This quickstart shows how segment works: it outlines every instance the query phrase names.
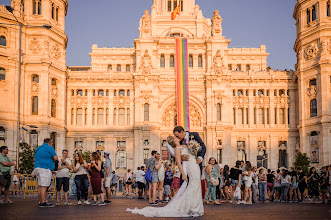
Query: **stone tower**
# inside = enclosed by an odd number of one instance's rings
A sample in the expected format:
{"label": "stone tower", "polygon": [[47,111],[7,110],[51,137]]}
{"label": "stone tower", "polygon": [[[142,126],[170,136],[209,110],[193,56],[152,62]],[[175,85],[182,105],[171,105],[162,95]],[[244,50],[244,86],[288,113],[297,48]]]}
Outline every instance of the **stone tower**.
{"label": "stone tower", "polygon": [[[33,0],[12,0],[13,11],[19,22],[23,23],[22,32],[22,58],[21,79],[20,120],[22,124],[38,126],[37,130],[31,129],[27,131],[20,129],[19,135],[21,136],[20,140],[35,146],[42,144],[44,138],[51,136],[54,139],[56,151],[59,153],[65,145],[65,129],[66,119],[65,115],[66,87],[66,55],[67,37],[65,33],[65,17],[67,13],[68,4],[67,0],[53,0],[49,1]],[[17,123],[18,62],[19,28],[15,26],[0,25],[0,29],[4,30],[6,41],[6,46],[0,48],[1,55],[0,66],[5,69],[6,79],[0,82],[0,91],[1,95],[0,100],[2,104],[0,108],[0,121],[6,131],[6,137],[5,144],[9,147],[13,158],[16,151]],[[0,16],[0,23],[18,24],[15,18],[2,6],[2,10]],[[51,29],[44,28],[43,25],[51,25]]]}
{"label": "stone tower", "polygon": [[324,164],[330,164],[331,160],[331,74],[331,29],[330,0],[309,0],[311,1],[298,0],[293,15],[296,20],[297,34],[297,39],[293,48],[297,54],[296,74],[298,78],[299,110],[299,122],[298,127],[300,134],[300,150],[310,156],[310,160],[317,166]]}

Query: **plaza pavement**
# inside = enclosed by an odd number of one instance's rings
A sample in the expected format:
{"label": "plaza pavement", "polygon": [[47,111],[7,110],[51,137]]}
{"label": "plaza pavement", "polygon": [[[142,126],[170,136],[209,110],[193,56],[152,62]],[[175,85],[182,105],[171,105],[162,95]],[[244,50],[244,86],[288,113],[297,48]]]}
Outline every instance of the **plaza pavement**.
{"label": "plaza pavement", "polygon": [[[15,219],[39,219],[43,220],[54,219],[58,220],[69,219],[96,219],[100,220],[105,219],[117,219],[121,220],[140,219],[149,219],[142,216],[133,214],[125,211],[128,208],[141,208],[147,205],[147,200],[139,200],[131,198],[121,197],[116,197],[112,199],[112,203],[105,206],[87,206],[85,205],[77,206],[77,201],[73,199],[69,200],[74,204],[70,206],[59,205],[52,208],[38,208],[37,203],[37,198],[20,199],[12,199],[15,204],[0,204],[0,219],[6,220]],[[272,203],[268,202],[264,204],[240,205],[232,205],[228,203],[224,203],[220,206],[210,205],[205,205],[205,215],[202,217],[193,219],[215,220],[218,219],[226,220],[230,219],[253,220],[266,219],[270,220],[283,219],[317,219],[322,220],[331,219],[331,206],[327,205],[303,203]],[[55,200],[51,202],[55,204]]]}

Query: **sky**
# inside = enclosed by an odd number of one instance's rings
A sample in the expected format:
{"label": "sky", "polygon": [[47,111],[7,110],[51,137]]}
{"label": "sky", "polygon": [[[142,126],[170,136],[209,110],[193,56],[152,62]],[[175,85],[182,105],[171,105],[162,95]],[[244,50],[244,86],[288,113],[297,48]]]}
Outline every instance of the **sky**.
{"label": "sky", "polygon": [[[223,34],[227,39],[231,39],[230,47],[260,47],[263,43],[267,48],[267,52],[270,53],[268,60],[268,66],[274,69],[293,69],[296,62],[296,57],[293,48],[296,37],[295,21],[292,16],[296,0],[196,0],[196,4],[198,4],[203,13],[204,17],[211,18],[215,10],[218,9],[223,20],[222,24]],[[92,44],[96,44],[100,47],[132,47],[135,39],[139,37],[138,27],[140,19],[146,9],[151,10],[152,0],[69,0],[68,12],[66,18],[66,33],[69,39],[67,49],[67,66],[90,66],[91,60],[89,54],[91,51]],[[8,4],[9,0],[0,0],[0,3],[3,2]]]}

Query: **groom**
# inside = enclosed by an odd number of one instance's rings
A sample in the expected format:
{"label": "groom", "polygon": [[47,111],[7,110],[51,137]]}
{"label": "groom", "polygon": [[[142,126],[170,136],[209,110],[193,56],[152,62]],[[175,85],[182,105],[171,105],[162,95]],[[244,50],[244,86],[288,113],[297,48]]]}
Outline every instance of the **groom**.
{"label": "groom", "polygon": [[[174,128],[173,133],[179,140],[180,138],[180,144],[183,145],[188,145],[188,144],[190,140],[194,140],[200,144],[201,148],[197,155],[198,156],[196,161],[198,165],[199,163],[201,173],[202,171],[202,162],[206,152],[206,147],[204,143],[197,132],[191,132],[185,131],[183,127],[179,126],[178,126]],[[182,156],[181,160],[186,161],[188,160],[188,157]]]}

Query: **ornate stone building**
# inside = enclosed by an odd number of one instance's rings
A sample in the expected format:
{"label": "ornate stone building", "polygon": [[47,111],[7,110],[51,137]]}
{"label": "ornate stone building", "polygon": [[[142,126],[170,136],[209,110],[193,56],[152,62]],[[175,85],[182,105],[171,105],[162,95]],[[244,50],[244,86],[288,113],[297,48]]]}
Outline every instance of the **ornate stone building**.
{"label": "ornate stone building", "polygon": [[[127,168],[134,168],[143,164],[153,150],[161,151],[163,159],[168,159],[165,143],[166,138],[171,132],[176,123],[175,37],[182,36],[188,38],[189,66],[190,109],[191,130],[199,132],[207,146],[206,160],[213,155],[222,165],[233,165],[236,160],[250,160],[252,164],[274,169],[284,166],[290,167],[298,150],[314,155],[319,154],[316,167],[331,163],[330,110],[330,73],[328,65],[330,55],[328,34],[324,28],[331,25],[328,0],[298,1],[294,15],[297,20],[298,36],[295,49],[298,54],[297,71],[275,71],[267,67],[267,57],[266,46],[262,45],[258,48],[240,48],[228,47],[231,41],[222,35],[222,18],[217,9],[211,19],[204,18],[195,0],[154,0],[151,11],[146,10],[140,19],[139,34],[132,48],[100,48],[96,45],[92,45],[91,66],[72,66],[65,70],[65,47],[67,39],[64,32],[64,20],[67,1],[53,1],[59,9],[59,22],[51,18],[51,3],[47,1],[42,5],[49,8],[40,15],[34,15],[32,8],[20,19],[32,19],[36,22],[38,16],[45,16],[38,24],[46,21],[57,27],[49,31],[31,29],[39,35],[29,34],[24,37],[24,81],[22,85],[24,95],[21,120],[26,124],[33,124],[37,126],[36,132],[26,135],[26,141],[30,141],[37,135],[39,145],[45,136],[55,133],[56,150],[59,154],[64,147],[72,153],[76,150],[93,150],[98,149],[110,151],[115,168],[121,173]],[[7,103],[6,108],[0,107],[0,124],[3,129],[4,142],[9,146],[15,144],[15,111],[17,95],[17,80],[13,77],[17,71],[17,40],[1,31],[11,46],[0,46],[0,59],[5,59],[0,65],[5,71],[6,79],[0,81],[0,93],[7,92],[12,98],[0,97],[2,103]],[[180,1],[182,13],[174,21],[170,21],[170,14]],[[307,8],[311,11],[315,1],[315,20],[305,24]],[[33,111],[33,98],[38,97],[37,116]],[[1,9],[0,20],[4,16],[13,19],[7,11]],[[38,74],[43,83],[34,82],[33,74]],[[17,29],[10,27],[11,35],[17,35]],[[36,1],[25,1],[25,9],[30,8],[26,5]],[[1,30],[9,30],[9,27],[0,26]],[[56,85],[51,84],[55,78]],[[323,36],[323,41],[318,40]]]}

